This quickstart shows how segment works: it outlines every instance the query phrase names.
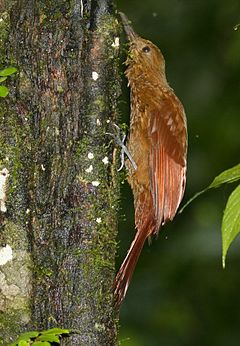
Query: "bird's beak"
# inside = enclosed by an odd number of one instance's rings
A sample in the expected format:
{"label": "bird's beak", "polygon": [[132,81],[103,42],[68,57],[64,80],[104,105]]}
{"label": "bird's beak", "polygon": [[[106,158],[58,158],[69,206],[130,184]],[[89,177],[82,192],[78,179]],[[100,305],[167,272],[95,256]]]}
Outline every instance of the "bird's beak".
{"label": "bird's beak", "polygon": [[127,35],[130,42],[131,42],[139,36],[134,32],[134,31],[131,25],[129,24],[131,23],[125,14],[121,12],[119,12],[120,17],[121,17],[124,28],[125,31]]}

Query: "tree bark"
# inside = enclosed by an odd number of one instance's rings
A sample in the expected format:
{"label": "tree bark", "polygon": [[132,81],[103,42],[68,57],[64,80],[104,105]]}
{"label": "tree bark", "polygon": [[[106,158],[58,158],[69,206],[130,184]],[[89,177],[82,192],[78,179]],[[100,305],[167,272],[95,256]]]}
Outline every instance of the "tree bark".
{"label": "tree bark", "polygon": [[7,212],[1,212],[1,229],[0,248],[6,261],[0,265],[0,333],[3,345],[10,343],[24,330],[39,330],[57,326],[79,331],[62,341],[62,345],[116,345],[116,328],[113,308],[112,285],[114,275],[116,244],[116,217],[119,192],[115,166],[114,152],[110,137],[106,133],[111,131],[111,123],[116,120],[117,99],[120,93],[118,71],[119,25],[114,15],[113,0],[42,0],[20,0],[13,3],[11,11],[6,8],[2,15],[5,28],[1,46],[1,66],[17,66],[19,72],[17,78],[12,78],[9,84],[10,94],[1,104],[0,115],[0,169],[6,168],[10,173],[5,187]]}

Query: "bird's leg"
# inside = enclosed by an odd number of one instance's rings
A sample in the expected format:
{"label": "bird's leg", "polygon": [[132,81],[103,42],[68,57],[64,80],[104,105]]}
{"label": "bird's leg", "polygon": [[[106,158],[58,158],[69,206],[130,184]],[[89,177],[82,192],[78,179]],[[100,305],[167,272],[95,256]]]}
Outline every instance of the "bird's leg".
{"label": "bird's leg", "polygon": [[115,141],[121,148],[121,165],[118,170],[119,171],[121,171],[124,166],[125,161],[124,159],[124,155],[126,154],[133,167],[135,171],[137,170],[137,166],[130,153],[124,143],[125,143],[126,137],[126,133],[123,132],[123,135],[121,139],[121,130],[119,126],[115,124],[113,124],[116,130],[116,134],[108,133],[107,134],[113,137]]}

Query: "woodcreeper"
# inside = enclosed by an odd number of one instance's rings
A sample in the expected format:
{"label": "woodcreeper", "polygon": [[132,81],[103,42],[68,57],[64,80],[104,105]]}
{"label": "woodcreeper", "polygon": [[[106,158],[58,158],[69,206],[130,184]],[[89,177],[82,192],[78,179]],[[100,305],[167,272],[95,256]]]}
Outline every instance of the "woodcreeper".
{"label": "woodcreeper", "polygon": [[116,277],[114,285],[115,303],[118,308],[126,294],[136,264],[146,239],[158,233],[159,229],[168,221],[173,219],[176,213],[184,194],[186,179],[187,133],[186,117],[183,106],[168,83],[165,74],[165,62],[161,51],[151,42],[138,36],[133,30],[124,14],[120,14],[130,45],[129,53],[126,62],[127,68],[125,73],[127,77],[131,92],[131,105],[130,128],[127,143],[127,147],[136,165],[135,170],[129,160],[125,161],[128,172],[128,180],[133,192],[134,199],[136,234],[134,239]]}

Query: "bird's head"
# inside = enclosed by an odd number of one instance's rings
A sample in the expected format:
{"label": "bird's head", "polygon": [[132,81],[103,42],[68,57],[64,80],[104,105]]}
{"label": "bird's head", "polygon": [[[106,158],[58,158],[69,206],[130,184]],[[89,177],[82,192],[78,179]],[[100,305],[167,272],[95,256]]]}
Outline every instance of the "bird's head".
{"label": "bird's head", "polygon": [[142,38],[136,34],[131,26],[129,21],[125,14],[120,13],[124,27],[126,33],[129,40],[130,46],[128,58],[126,62],[127,65],[132,65],[139,64],[143,69],[146,68],[154,71],[160,71],[161,73],[165,73],[165,61],[163,56],[159,48],[150,41]]}

